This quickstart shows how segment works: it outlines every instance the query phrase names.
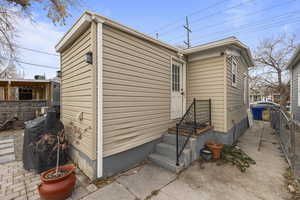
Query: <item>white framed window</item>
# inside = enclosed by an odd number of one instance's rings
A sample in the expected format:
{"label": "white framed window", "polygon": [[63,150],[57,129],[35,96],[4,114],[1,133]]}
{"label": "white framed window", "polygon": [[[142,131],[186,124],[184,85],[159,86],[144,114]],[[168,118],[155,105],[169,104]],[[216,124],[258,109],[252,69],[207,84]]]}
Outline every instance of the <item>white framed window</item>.
{"label": "white framed window", "polygon": [[232,57],[230,59],[231,64],[232,80],[232,86],[237,87],[237,64],[236,60]]}
{"label": "white framed window", "polygon": [[298,73],[297,76],[297,105],[300,106],[300,73]]}

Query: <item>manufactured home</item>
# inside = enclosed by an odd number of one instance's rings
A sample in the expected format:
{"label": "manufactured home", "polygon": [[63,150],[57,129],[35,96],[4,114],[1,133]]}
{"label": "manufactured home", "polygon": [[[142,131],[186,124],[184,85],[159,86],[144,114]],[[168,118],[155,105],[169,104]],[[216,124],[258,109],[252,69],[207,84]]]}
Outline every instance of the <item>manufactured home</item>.
{"label": "manufactured home", "polygon": [[[174,171],[196,159],[199,154],[199,149],[208,139],[230,144],[248,128],[247,116],[248,102],[248,70],[253,64],[249,48],[234,37],[205,44],[186,49],[180,49],[153,38],[107,18],[91,12],[85,12],[63,37],[56,46],[56,51],[60,53],[62,78],[61,79],[61,117],[72,144],[71,156],[73,160],[91,179],[110,176],[134,166],[144,159],[149,158],[154,162]],[[193,124],[192,132],[188,132],[190,127],[179,126]]]}

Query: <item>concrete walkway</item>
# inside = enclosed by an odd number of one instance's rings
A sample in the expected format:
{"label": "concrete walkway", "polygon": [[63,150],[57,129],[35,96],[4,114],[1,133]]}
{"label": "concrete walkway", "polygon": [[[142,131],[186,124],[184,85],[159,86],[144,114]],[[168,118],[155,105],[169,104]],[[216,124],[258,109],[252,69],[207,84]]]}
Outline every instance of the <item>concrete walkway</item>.
{"label": "concrete walkway", "polygon": [[[254,127],[246,132],[244,136],[240,138],[239,146],[253,158],[256,160],[257,164],[251,167],[244,173],[240,172],[236,167],[229,164],[219,166],[215,163],[205,163],[201,165],[196,162],[177,177],[167,171],[152,164],[147,165],[133,175],[123,176],[119,178],[111,184],[100,189],[84,198],[86,200],[105,200],[117,200],[121,199],[126,200],[150,199],[157,200],[197,200],[201,199],[206,200],[213,200],[217,199],[228,200],[278,200],[289,199],[290,196],[285,187],[283,174],[288,166],[287,165],[280,150],[276,137],[273,133],[274,132],[270,127],[269,123],[261,122],[255,122]],[[258,145],[259,137],[261,132],[263,132],[260,151],[258,151]],[[132,172],[137,169],[133,169]]]}
{"label": "concrete walkway", "polygon": [[[258,163],[252,166],[244,173],[234,166],[227,164],[217,165],[217,162],[202,163],[196,162],[186,170],[177,176],[169,171],[155,165],[151,163],[140,166],[118,176],[115,181],[103,187],[97,189],[95,185],[90,183],[87,178],[78,170],[76,171],[77,183],[74,191],[72,195],[68,200],[77,200],[81,199],[88,200],[181,200],[213,200],[217,199],[228,200],[279,200],[290,199],[290,195],[287,191],[285,184],[283,175],[288,166],[285,161],[280,149],[277,139],[270,127],[269,123],[259,122],[255,122],[254,127],[246,132],[240,139],[239,146],[253,158]],[[36,188],[39,181],[39,175],[23,170],[21,161],[14,161],[3,164],[0,164],[0,199],[11,200],[22,200],[20,199],[38,200],[39,196]],[[260,133],[263,133],[260,151],[258,151],[258,144]]]}

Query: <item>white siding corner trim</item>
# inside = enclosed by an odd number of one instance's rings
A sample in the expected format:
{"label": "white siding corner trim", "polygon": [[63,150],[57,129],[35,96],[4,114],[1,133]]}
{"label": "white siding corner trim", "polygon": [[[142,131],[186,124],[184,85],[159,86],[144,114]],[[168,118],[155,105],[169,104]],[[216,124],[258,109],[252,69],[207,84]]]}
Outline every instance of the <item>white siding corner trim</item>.
{"label": "white siding corner trim", "polygon": [[103,25],[100,21],[97,24],[97,33],[96,31],[97,37],[97,54],[96,52],[97,60],[97,119],[96,117],[97,123],[97,174],[97,178],[99,178],[103,176]]}

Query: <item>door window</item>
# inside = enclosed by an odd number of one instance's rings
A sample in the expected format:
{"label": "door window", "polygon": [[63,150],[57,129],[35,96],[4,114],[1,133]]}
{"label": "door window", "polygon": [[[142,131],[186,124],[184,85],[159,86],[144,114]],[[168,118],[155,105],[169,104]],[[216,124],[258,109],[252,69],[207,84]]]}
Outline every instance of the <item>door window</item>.
{"label": "door window", "polygon": [[173,64],[172,67],[172,91],[177,92],[181,91],[180,90],[180,66],[175,64]]}

